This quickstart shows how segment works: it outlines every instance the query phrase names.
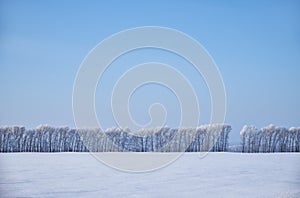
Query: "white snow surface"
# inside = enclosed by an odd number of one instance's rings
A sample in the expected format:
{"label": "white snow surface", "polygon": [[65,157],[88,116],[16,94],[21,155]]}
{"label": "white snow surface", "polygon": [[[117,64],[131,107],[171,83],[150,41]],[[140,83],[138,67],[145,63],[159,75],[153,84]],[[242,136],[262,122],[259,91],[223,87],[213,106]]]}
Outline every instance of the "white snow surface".
{"label": "white snow surface", "polygon": [[[93,156],[88,153],[0,153],[0,197],[300,197],[300,153],[261,153],[257,154],[235,153],[210,153],[204,158],[199,158],[199,153],[186,153],[180,158],[173,163],[166,167],[152,172],[144,173],[132,173],[122,172],[111,168],[96,160]],[[168,153],[161,153],[161,155],[168,155]],[[150,153],[142,153],[146,155]]]}

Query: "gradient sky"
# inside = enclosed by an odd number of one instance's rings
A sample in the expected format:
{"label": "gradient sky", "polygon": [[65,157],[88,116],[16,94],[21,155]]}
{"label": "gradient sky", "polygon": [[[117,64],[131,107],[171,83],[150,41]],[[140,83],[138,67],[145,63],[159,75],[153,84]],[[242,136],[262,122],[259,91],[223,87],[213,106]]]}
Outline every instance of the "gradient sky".
{"label": "gradient sky", "polygon": [[[226,122],[232,125],[232,141],[239,141],[238,133],[244,124],[251,124],[262,127],[271,123],[282,126],[300,126],[300,35],[300,1],[278,1],[274,0],[252,1],[139,1],[30,1],[0,0],[0,91],[1,95],[0,104],[0,125],[23,125],[30,129],[42,123],[56,126],[65,125],[74,126],[72,111],[72,95],[73,83],[78,69],[83,59],[91,49],[101,41],[112,34],[126,29],[141,26],[163,26],[176,29],[190,35],[203,45],[214,59],[220,70],[225,84],[227,95],[227,113]],[[114,79],[115,74],[121,74],[123,70],[118,68],[118,64],[128,68],[134,64],[152,60],[165,62],[173,64],[187,76],[195,86],[202,87],[198,93],[202,100],[204,119],[208,112],[209,98],[202,89],[203,82],[195,77],[192,70],[185,69],[178,58],[158,50],[143,50],[121,58],[106,74],[106,79]],[[147,123],[147,105],[154,101],[159,100],[166,103],[167,109],[174,110],[173,105],[177,104],[172,94],[160,87],[153,85],[147,92],[143,88],[134,95],[132,106],[133,116],[138,122]],[[97,88],[97,108],[98,116],[102,118],[108,127],[113,124],[104,102],[114,80],[108,80],[107,86]],[[171,127],[176,121],[176,111],[169,113],[168,123]],[[163,97],[159,93],[166,93]]]}

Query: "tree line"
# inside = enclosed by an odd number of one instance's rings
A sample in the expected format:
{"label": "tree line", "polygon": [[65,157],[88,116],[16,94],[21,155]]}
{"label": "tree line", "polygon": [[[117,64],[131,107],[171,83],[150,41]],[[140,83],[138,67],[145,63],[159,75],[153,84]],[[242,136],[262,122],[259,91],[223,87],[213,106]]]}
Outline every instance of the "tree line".
{"label": "tree line", "polygon": [[25,127],[16,126],[10,127],[0,127],[0,152],[205,152],[210,151],[215,152],[232,151],[252,153],[263,152],[300,152],[300,127],[285,128],[272,125],[259,129],[254,126],[249,126],[245,125],[240,132],[241,140],[241,144],[229,148],[229,134],[232,126],[223,124],[212,124],[200,126],[196,128],[188,128],[174,129],[165,127],[150,129],[141,129],[134,133],[127,129],[113,128],[102,131],[99,129],[71,129],[68,127],[53,127],[45,125],[41,125],[34,129],[25,130]]}
{"label": "tree line", "polygon": [[292,127],[288,129],[284,127],[277,127],[273,125],[270,125],[266,127],[259,129],[254,126],[249,126],[245,125],[242,129],[240,133],[241,138],[242,142],[242,152],[254,153],[261,152],[300,152],[300,127],[296,128],[297,127]]}
{"label": "tree line", "polygon": [[26,130],[25,127],[16,126],[10,127],[0,127],[0,152],[127,152],[185,152],[220,151],[227,151],[228,147],[229,132],[231,131],[231,126],[222,124],[213,124],[209,125],[205,125],[195,128],[188,128],[174,129],[166,127],[151,129],[141,129],[134,134],[128,129],[114,128],[108,129],[103,132],[99,129],[71,129],[67,127],[53,127],[45,125],[39,126],[35,129]]}

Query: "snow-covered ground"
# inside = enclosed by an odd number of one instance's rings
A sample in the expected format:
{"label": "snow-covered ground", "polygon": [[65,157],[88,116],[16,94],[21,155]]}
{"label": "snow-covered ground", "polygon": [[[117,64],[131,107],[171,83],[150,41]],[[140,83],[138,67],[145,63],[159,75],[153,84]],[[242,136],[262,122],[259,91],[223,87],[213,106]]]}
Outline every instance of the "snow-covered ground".
{"label": "snow-covered ground", "polygon": [[[118,171],[100,163],[88,153],[0,153],[0,197],[300,197],[300,153],[245,154],[237,153],[209,153],[205,158],[200,159],[198,153],[187,153],[173,163],[166,167],[153,172],[143,173],[127,173]],[[150,153],[143,153],[146,155]]]}

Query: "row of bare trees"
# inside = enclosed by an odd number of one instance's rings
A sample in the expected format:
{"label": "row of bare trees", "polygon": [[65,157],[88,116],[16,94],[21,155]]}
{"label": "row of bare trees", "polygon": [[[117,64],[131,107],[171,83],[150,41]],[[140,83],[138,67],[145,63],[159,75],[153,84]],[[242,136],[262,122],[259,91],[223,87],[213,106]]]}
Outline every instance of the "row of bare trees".
{"label": "row of bare trees", "polygon": [[258,129],[254,126],[249,126],[245,125],[241,130],[240,134],[242,141],[242,152],[254,153],[259,152],[300,152],[300,127],[297,128],[295,127],[288,129],[284,127],[275,127],[274,125],[270,125],[264,128]]}
{"label": "row of bare trees", "polygon": [[228,140],[231,129],[230,125],[216,124],[205,125],[195,128],[172,129],[167,127],[151,129],[142,129],[135,133],[131,132],[127,129],[114,128],[108,129],[104,132],[99,129],[71,129],[67,127],[60,127],[56,128],[45,125],[38,126],[36,129],[27,130],[23,127],[16,126],[14,127],[0,127],[0,152],[88,152],[121,152],[125,151],[142,152],[181,152],[185,151],[189,152],[212,151],[226,151],[228,147]]}
{"label": "row of bare trees", "polygon": [[[88,151],[95,152],[120,152],[124,151],[145,152],[183,152],[228,151],[228,140],[231,129],[230,125],[216,124],[205,125],[195,128],[172,129],[168,127],[152,129],[142,129],[135,133],[131,132],[127,129],[114,128],[108,129],[104,132],[98,129],[70,129],[67,127],[59,127],[57,128],[44,125],[39,126],[35,129],[27,130],[23,127],[0,127],[0,152],[84,152]],[[293,127],[289,129],[282,127],[277,127],[270,125],[260,129],[253,126],[244,126],[240,133],[241,137],[241,151],[250,153],[261,152],[300,152],[300,127],[297,128]]]}
{"label": "row of bare trees", "polygon": [[76,130],[65,127],[61,127],[57,128],[46,126],[40,126],[35,129],[27,130],[23,127],[13,126],[15,127],[0,127],[0,152],[52,152],[75,151],[84,151],[86,150]]}
{"label": "row of bare trees", "polygon": [[231,131],[231,126],[227,125],[219,124],[213,124],[209,125],[205,125],[195,128],[188,128],[176,129],[166,128],[146,129],[142,129],[135,134],[130,133],[123,131],[120,129],[110,129],[106,131],[106,134],[109,138],[118,148],[122,148],[124,152],[125,151],[157,152],[182,152],[186,151],[189,152],[222,151],[226,151],[228,147],[229,132]]}

